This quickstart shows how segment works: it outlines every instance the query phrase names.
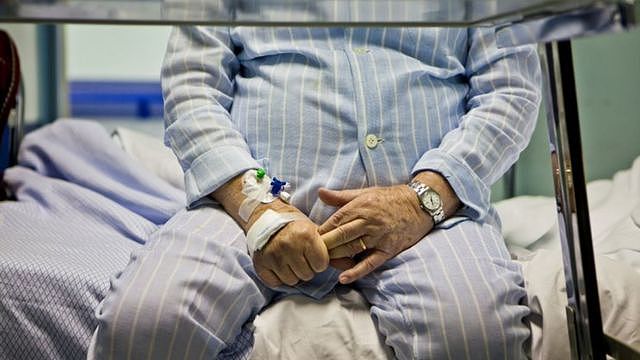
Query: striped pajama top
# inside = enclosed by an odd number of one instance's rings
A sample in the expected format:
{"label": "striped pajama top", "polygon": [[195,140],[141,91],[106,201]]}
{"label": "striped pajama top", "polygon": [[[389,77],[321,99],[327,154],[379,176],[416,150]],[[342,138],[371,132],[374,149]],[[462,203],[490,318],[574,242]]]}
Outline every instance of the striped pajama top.
{"label": "striped pajama top", "polygon": [[291,203],[319,223],[336,210],[323,204],[317,197],[318,188],[344,189],[407,183],[415,172],[430,169],[446,177],[464,205],[463,212],[475,220],[482,220],[490,211],[490,187],[513,164],[531,136],[540,102],[540,77],[539,62],[534,46],[525,46],[497,49],[493,28],[251,28],[178,27],[172,32],[162,70],[166,122],[165,141],[175,152],[184,170],[188,205],[192,205],[235,176],[249,169],[264,166],[270,175],[290,182],[293,188]]}

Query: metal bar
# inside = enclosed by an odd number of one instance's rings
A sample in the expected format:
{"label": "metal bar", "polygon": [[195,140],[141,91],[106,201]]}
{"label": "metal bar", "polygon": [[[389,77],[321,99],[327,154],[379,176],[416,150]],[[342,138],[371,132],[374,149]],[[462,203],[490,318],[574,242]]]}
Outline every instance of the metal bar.
{"label": "metal bar", "polygon": [[516,179],[517,165],[517,161],[505,174],[503,177],[504,185],[504,198],[510,198],[516,196]]}
{"label": "metal bar", "polygon": [[601,317],[586,190],[586,184],[583,164],[578,111],[570,40],[548,43],[541,52],[545,81],[548,126],[557,205],[561,244],[568,301],[568,309],[567,314],[569,331],[575,338],[575,343],[572,347],[572,357],[578,359],[604,359],[606,350]]}
{"label": "metal bar", "polygon": [[610,355],[616,359],[633,360],[640,360],[640,348],[636,347],[632,347],[628,344],[627,344],[612,336],[605,334],[605,339],[607,347],[607,354]]}
{"label": "metal bar", "polygon": [[[501,1],[431,1],[434,6],[441,4],[459,4],[463,8],[462,15],[443,12],[432,16],[425,16],[419,8],[410,13],[409,17],[393,17],[389,14],[357,20],[349,18],[328,16],[322,12],[310,11],[308,20],[289,19],[274,11],[283,6],[314,4],[326,5],[329,1],[308,0],[304,1],[206,1],[202,2],[176,1],[73,1],[53,0],[49,1],[14,2],[9,6],[0,4],[0,22],[35,23],[43,24],[64,23],[118,24],[239,26],[263,26],[342,27],[374,27],[378,26],[409,27],[462,27],[495,25],[539,19],[552,15],[563,14],[582,9],[615,6],[623,0],[554,0],[520,1],[509,0]],[[390,3],[394,6],[421,5],[425,0],[408,1],[386,0],[361,2],[362,6],[369,8],[376,3]]]}
{"label": "metal bar", "polygon": [[39,78],[38,82],[39,92],[39,120],[47,123],[59,118],[60,112],[61,86],[61,80],[60,76],[61,68],[61,58],[63,49],[60,48],[59,33],[58,25],[45,24],[47,25],[38,25],[37,29],[38,63],[38,70]]}

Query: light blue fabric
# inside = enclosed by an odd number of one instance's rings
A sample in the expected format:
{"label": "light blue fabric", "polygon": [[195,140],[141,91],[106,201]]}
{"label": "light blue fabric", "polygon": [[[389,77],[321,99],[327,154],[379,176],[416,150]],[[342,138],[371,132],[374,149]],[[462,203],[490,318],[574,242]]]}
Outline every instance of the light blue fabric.
{"label": "light blue fabric", "polygon": [[18,200],[0,202],[0,359],[80,359],[85,357],[89,339],[96,327],[95,308],[109,290],[109,278],[124,268],[132,252],[184,205],[184,193],[171,187],[132,159],[113,143],[101,125],[95,123],[64,120],[38,130],[26,136],[21,147],[18,166],[8,169],[3,178]]}
{"label": "light blue fabric", "polygon": [[[215,358],[246,358],[251,352],[251,319],[277,296],[298,292],[322,298],[335,286],[337,272],[330,270],[295,288],[267,289],[257,278],[247,251],[243,231],[223,210],[205,199],[215,189],[242,172],[266,163],[269,174],[293,183],[292,203],[320,225],[335,209],[318,200],[317,188],[345,189],[408,183],[413,173],[430,168],[445,175],[464,204],[467,220],[445,223],[415,245],[355,284],[371,304],[371,313],[381,333],[400,359],[520,358],[528,330],[522,322],[528,308],[518,304],[525,294],[518,266],[511,262],[489,203],[489,188],[513,162],[527,143],[537,117],[540,75],[538,59],[533,46],[497,50],[493,29],[233,28],[179,27],[171,35],[163,68],[163,87],[166,103],[166,143],[173,148],[184,170],[188,209],[179,213],[159,231],[119,277],[97,313],[100,321],[95,354],[98,358],[130,359],[164,357],[192,359]],[[380,141],[366,143],[369,134]]]}
{"label": "light blue fabric", "polygon": [[[333,210],[318,200],[317,191],[320,186],[336,189],[407,183],[414,172],[431,169],[444,174],[466,207],[465,214],[480,221],[489,212],[490,187],[511,166],[527,143],[533,130],[540,100],[540,74],[538,57],[533,46],[497,49],[493,29],[297,28],[217,28],[184,27],[175,29],[169,41],[163,72],[167,127],[166,141],[176,152],[184,169],[188,204],[205,196],[236,175],[265,161],[270,174],[290,181],[294,186],[292,203],[316,221],[322,222]],[[373,149],[366,147],[366,138],[370,133],[384,140]]]}
{"label": "light blue fabric", "polygon": [[[258,279],[246,250],[246,239],[240,227],[219,207],[207,205],[178,213],[159,231],[153,234],[148,244],[134,255],[124,272],[113,281],[111,291],[96,311],[100,324],[93,359],[151,359],[160,358],[183,359],[247,359],[251,353],[253,341],[251,320],[269,303],[281,296],[295,292],[322,299],[337,284],[337,271],[329,270],[296,288],[284,287],[274,290],[268,288]],[[523,322],[529,308],[518,303],[525,295],[519,266],[511,261],[501,236],[494,225],[464,221],[451,228],[437,230],[354,285],[372,305],[371,314],[378,328],[399,359],[519,359],[524,357],[522,346],[530,332]],[[317,344],[318,353],[308,355],[312,358],[322,358],[323,344]],[[353,346],[347,343],[329,346]]]}

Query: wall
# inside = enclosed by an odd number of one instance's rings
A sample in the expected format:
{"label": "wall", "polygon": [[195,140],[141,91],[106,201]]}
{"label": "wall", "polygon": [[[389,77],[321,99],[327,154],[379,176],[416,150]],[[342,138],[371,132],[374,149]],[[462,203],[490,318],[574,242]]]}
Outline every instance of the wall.
{"label": "wall", "polygon": [[[632,161],[640,155],[640,114],[639,110],[640,98],[640,29],[636,29],[632,32],[580,39],[573,42],[574,61],[584,154],[584,161],[588,180],[610,178],[616,171],[630,167]],[[545,113],[541,111],[541,116],[529,147],[523,153],[518,163],[516,188],[518,194],[549,195],[553,194]],[[495,199],[501,198],[500,189],[496,189]]]}
{"label": "wall", "polygon": [[[609,178],[615,171],[629,167],[633,159],[640,155],[640,115],[637,108],[640,103],[640,29],[632,32],[574,40],[574,53],[585,161],[588,179]],[[150,80],[158,78],[164,49],[170,28],[157,26],[66,25],[64,34],[67,54],[65,69],[69,80],[98,79],[121,80]],[[517,194],[552,195],[551,176],[545,118],[541,116],[530,145],[523,153],[518,163],[516,188]],[[27,119],[36,119],[38,106],[35,25],[3,24],[2,29],[8,29],[18,44],[22,62],[27,94]],[[499,183],[493,189],[493,200],[500,200],[503,195],[503,184]]]}
{"label": "wall", "polygon": [[124,80],[131,81],[158,80],[160,75],[160,68],[168,37],[171,28],[167,26],[130,26],[120,25],[116,26],[100,25],[65,25],[65,40],[67,56],[66,61],[66,71],[68,80]]}

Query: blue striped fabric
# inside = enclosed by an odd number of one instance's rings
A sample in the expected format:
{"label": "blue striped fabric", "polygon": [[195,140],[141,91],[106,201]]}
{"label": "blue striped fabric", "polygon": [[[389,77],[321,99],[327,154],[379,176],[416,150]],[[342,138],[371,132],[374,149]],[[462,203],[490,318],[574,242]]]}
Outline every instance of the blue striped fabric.
{"label": "blue striped fabric", "polygon": [[[187,27],[176,29],[171,37],[163,70],[167,128],[166,141],[175,151],[186,173],[187,201],[191,203],[207,195],[237,174],[264,164],[271,174],[288,180],[295,186],[292,203],[318,221],[325,219],[331,211],[315,196],[320,186],[337,189],[406,183],[414,172],[430,169],[445,175],[466,207],[466,214],[480,221],[489,211],[490,186],[506,171],[526,145],[533,130],[540,98],[538,60],[534,46],[496,49],[493,29],[406,29],[330,28],[308,29],[267,28],[239,28],[231,29]],[[374,135],[381,141],[373,150],[366,146],[367,135]]]}
{"label": "blue striped fabric", "polygon": [[267,289],[256,277],[241,229],[217,205],[201,203],[211,192],[241,172],[263,165],[270,174],[293,182],[292,203],[319,224],[334,211],[316,197],[319,186],[339,189],[407,183],[414,172],[430,169],[445,175],[465,206],[462,213],[472,220],[445,224],[355,284],[371,304],[371,316],[398,358],[513,359],[522,357],[522,345],[529,333],[522,321],[528,309],[518,303],[525,294],[518,266],[511,262],[489,202],[489,188],[515,160],[531,136],[540,100],[538,59],[533,46],[497,49],[493,29],[294,28],[222,28],[180,27],[172,32],[163,69],[167,144],[173,148],[185,172],[186,197],[191,210],[180,212],[157,233],[117,279],[98,311],[100,322],[95,345],[97,358],[125,359],[162,357],[183,358],[245,358],[251,354],[251,319],[267,304],[282,294],[302,293],[319,298],[330,292],[337,282],[336,271],[331,269],[294,288]]}

